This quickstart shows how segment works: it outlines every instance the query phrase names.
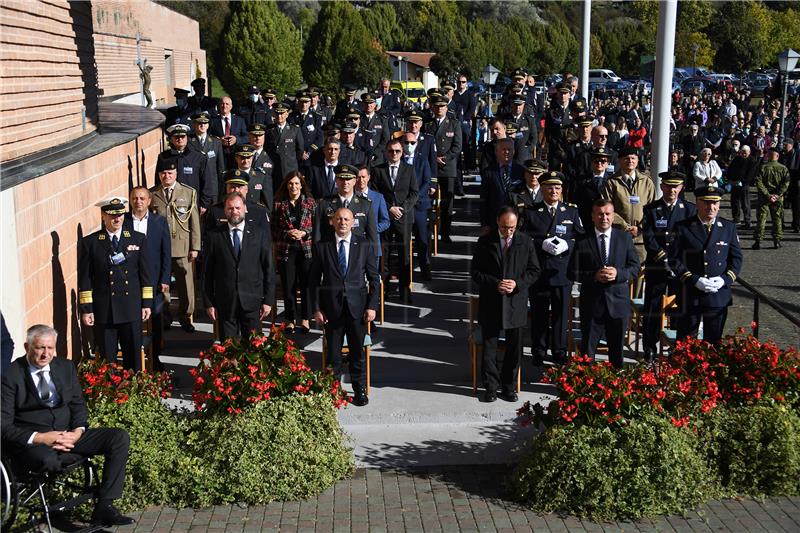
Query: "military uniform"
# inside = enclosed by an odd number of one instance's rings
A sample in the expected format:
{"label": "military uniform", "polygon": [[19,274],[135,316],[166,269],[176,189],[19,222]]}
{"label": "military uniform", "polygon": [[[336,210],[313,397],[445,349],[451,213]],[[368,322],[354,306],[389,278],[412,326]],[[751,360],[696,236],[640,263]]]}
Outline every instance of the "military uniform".
{"label": "military uniform", "polygon": [[[661,327],[662,298],[666,293],[675,294],[677,281],[669,267],[668,260],[673,253],[677,224],[689,218],[696,218],[697,210],[694,204],[679,199],[670,208],[662,198],[645,206],[641,224],[646,254],[645,263],[644,326],[643,343],[645,354],[651,358],[655,353]],[[682,173],[661,173],[665,182],[671,178],[682,185],[685,177]]]}
{"label": "military uniform", "polygon": [[[299,161],[301,161],[305,148],[303,137],[298,127],[292,125],[287,122],[282,129],[276,124],[271,125],[266,132],[265,147],[273,161],[274,170],[277,170],[277,179],[280,183],[288,173],[299,170]],[[276,109],[283,104],[277,104]]]}
{"label": "military uniform", "polygon": [[[552,352],[554,362],[560,363],[566,360],[569,307],[572,283],[567,277],[569,263],[576,238],[585,232],[576,205],[559,201],[553,208],[553,213],[545,202],[541,202],[526,210],[524,231],[534,240],[534,245],[541,269],[540,277],[529,289],[529,301],[533,311],[531,323],[531,348],[535,366],[541,366],[548,349]],[[567,249],[555,255],[542,248],[545,241],[551,242],[554,238],[566,243]],[[547,175],[543,175],[542,185],[548,182]]]}
{"label": "military uniform", "polygon": [[[309,175],[310,165],[310,156],[321,148],[323,143],[322,121],[322,117],[310,110],[304,114],[296,111],[289,117],[288,122],[298,128],[302,134],[304,147],[304,152],[309,154],[309,159],[303,160],[301,154],[298,160],[299,167],[303,169],[304,175]],[[309,98],[305,96],[302,98]]]}
{"label": "military uniform", "polygon": [[[347,206],[354,214],[354,223],[351,231],[356,234],[365,238],[374,245],[378,245],[377,224],[377,216],[372,207],[372,203],[369,199],[354,193]],[[334,232],[333,226],[329,223],[330,219],[339,208],[345,207],[339,195],[337,194],[322,199],[318,201],[314,225],[314,243],[333,238]]]}
{"label": "military uniform", "polygon": [[[151,188],[152,197],[151,210],[166,218],[169,226],[171,240],[172,260],[172,270],[180,303],[178,314],[179,320],[182,324],[191,322],[191,318],[194,312],[195,304],[194,274],[192,263],[188,258],[191,251],[199,252],[201,248],[200,220],[196,192],[191,188],[176,182],[168,197],[162,185],[157,185]],[[165,296],[169,301],[169,295]]]}
{"label": "military uniform", "polygon": [[538,131],[535,119],[527,112],[515,117],[511,117],[517,126],[517,132],[515,138],[515,161],[521,164],[530,159],[534,158],[538,142]]}
{"label": "military uniform", "polygon": [[[188,149],[181,151],[169,149],[158,155],[159,159],[170,158],[175,160],[177,168],[177,181],[194,189],[198,195],[198,207],[204,209],[212,204],[217,194],[217,182],[215,170],[209,170],[209,160],[203,153]],[[158,183],[157,174],[154,178],[154,182]]]}
{"label": "military uniform", "polygon": [[[701,318],[704,326],[704,340],[714,343],[721,338],[727,314],[727,309],[732,303],[731,287],[740,272],[742,261],[742,253],[734,222],[718,218],[708,226],[697,217],[691,217],[677,224],[675,228],[674,251],[668,264],[682,285],[678,294],[679,318],[676,338],[680,340],[692,335],[697,335]],[[721,197],[720,190],[713,186],[698,189],[696,193],[698,200],[707,199],[713,201]],[[703,284],[715,278],[720,284],[716,291],[703,289]]]}
{"label": "military uniform", "polygon": [[644,206],[654,201],[656,197],[655,187],[649,175],[635,170],[635,180],[631,185],[620,170],[606,182],[601,193],[602,198],[611,200],[614,205],[614,226],[627,232],[631,226],[638,226],[638,234],[633,240],[641,262],[646,256],[643,244],[643,238],[640,225],[643,217]]}
{"label": "military uniform", "polygon": [[[81,314],[94,313],[94,336],[100,355],[110,362],[116,362],[118,342],[121,348],[124,368],[141,370],[141,349],[142,309],[153,307],[153,287],[147,261],[144,235],[126,227],[121,229],[115,246],[113,237],[104,227],[82,239],[79,267],[79,306]],[[114,203],[103,206],[104,213],[123,214],[125,210],[124,204],[118,199],[113,199]]]}
{"label": "military uniform", "polygon": [[[455,188],[455,182],[457,175],[457,162],[461,156],[462,146],[462,134],[460,122],[454,118],[447,116],[439,123],[435,117],[425,124],[424,132],[435,139],[436,155],[444,159],[444,164],[437,163],[437,169],[433,173],[432,183],[441,187],[441,204],[440,209],[442,226],[441,235],[444,240],[449,239],[452,221],[451,214],[451,209]],[[433,103],[442,104],[446,102],[440,98]]]}
{"label": "military uniform", "polygon": [[572,129],[573,123],[568,107],[562,107],[554,102],[545,113],[545,135],[548,148],[548,167],[552,170],[561,170],[562,165],[566,158],[567,154],[567,134],[568,130]]}
{"label": "military uniform", "polygon": [[[780,242],[783,236],[783,201],[790,184],[789,172],[786,166],[776,161],[770,161],[761,165],[755,180],[755,185],[759,199],[757,227],[755,234],[756,245],[764,237],[767,215],[769,211],[772,223],[772,234],[776,247],[780,247]],[[769,202],[769,195],[775,195],[779,198],[773,203]]]}

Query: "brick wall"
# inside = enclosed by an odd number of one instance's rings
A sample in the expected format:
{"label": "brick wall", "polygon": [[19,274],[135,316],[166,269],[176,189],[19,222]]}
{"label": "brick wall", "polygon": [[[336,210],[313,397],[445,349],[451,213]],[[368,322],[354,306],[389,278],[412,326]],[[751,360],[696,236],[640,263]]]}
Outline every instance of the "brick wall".
{"label": "brick wall", "polygon": [[[148,183],[151,187],[157,155],[162,149],[162,131],[157,128],[127,143],[57,171],[26,182],[13,188],[14,215],[16,226],[17,250],[22,301],[16,308],[8,309],[8,302],[3,301],[5,315],[12,311],[22,315],[17,321],[25,327],[37,323],[54,324],[61,334],[59,353],[71,357],[76,355],[78,310],[75,303],[77,292],[77,263],[79,234],[87,235],[100,227],[100,213],[95,202],[113,195],[128,196],[128,168],[131,161],[134,185],[141,182],[140,169],[143,160]],[[22,331],[12,331],[13,338],[21,340]],[[4,284],[14,280],[4,279]]]}

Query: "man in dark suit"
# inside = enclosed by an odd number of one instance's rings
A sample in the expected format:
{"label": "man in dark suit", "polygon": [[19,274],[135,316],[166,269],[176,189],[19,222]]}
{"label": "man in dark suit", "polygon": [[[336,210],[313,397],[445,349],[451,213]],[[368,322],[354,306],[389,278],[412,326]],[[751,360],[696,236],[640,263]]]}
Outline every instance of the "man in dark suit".
{"label": "man in dark suit", "polygon": [[442,242],[452,242],[450,236],[452,219],[451,214],[452,205],[458,173],[457,165],[462,151],[462,130],[460,122],[456,119],[448,115],[448,102],[445,97],[439,96],[431,99],[433,117],[425,126],[425,134],[432,136],[435,140],[437,169],[433,173],[436,181],[435,185],[441,188],[441,220],[442,224],[441,235]]}
{"label": "man in dark suit", "polygon": [[[492,402],[496,400],[498,387],[501,387],[500,398],[514,403],[518,399],[515,389],[515,378],[522,352],[522,333],[527,321],[528,288],[536,282],[540,269],[532,239],[522,232],[516,232],[517,218],[515,208],[503,205],[497,216],[497,229],[479,238],[471,265],[471,278],[479,287],[479,301],[478,322],[481,326],[483,338],[482,382],[485,389],[481,401]],[[497,369],[497,344],[501,329],[505,331],[505,352],[502,370]]]}
{"label": "man in dark suit", "polygon": [[482,200],[480,212],[481,227],[484,234],[496,228],[496,212],[506,203],[510,192],[520,187],[524,181],[525,167],[514,162],[514,142],[511,138],[499,139],[495,145],[495,154],[498,165],[488,169],[482,177],[481,188],[481,194]]}
{"label": "man in dark suit", "polygon": [[581,352],[593,359],[598,345],[604,334],[608,344],[610,361],[616,369],[623,366],[623,341],[630,312],[630,300],[629,283],[638,276],[640,264],[630,233],[612,227],[614,216],[613,202],[601,199],[596,201],[592,209],[593,229],[576,243],[569,270],[570,279],[580,283]]}
{"label": "man in dark suit", "polygon": [[158,214],[150,211],[152,199],[150,191],[144,187],[134,187],[129,194],[131,209],[130,213],[126,213],[123,225],[143,234],[146,236],[145,244],[147,252],[147,258],[153,290],[152,327],[152,352],[154,356],[154,368],[161,370],[162,366],[158,358],[161,348],[163,331],[162,314],[165,301],[164,295],[169,293],[169,286],[171,274],[171,243],[169,226],[166,219]]}
{"label": "man in dark suit", "polygon": [[105,458],[102,479],[96,493],[97,500],[91,520],[94,525],[113,526],[133,524],[135,520],[121,515],[112,502],[122,497],[129,446],[129,436],[124,429],[88,428],[88,412],[74,365],[69,360],[56,356],[57,331],[49,326],[35,325],[28,329],[25,345],[26,357],[16,359],[2,375],[2,426],[0,430],[4,454],[8,453],[16,463],[34,471],[59,471],[62,467],[62,460],[67,453],[88,457],[103,454]]}
{"label": "man in dark suit", "polygon": [[245,198],[239,193],[231,193],[226,197],[224,207],[227,223],[219,225],[208,232],[204,243],[205,261],[203,295],[208,317],[217,323],[220,339],[237,336],[248,337],[253,329],[258,333],[262,332],[261,322],[269,313],[275,297],[274,277],[275,273],[272,251],[270,231],[266,227],[245,223]]}
{"label": "man in dark suit", "polygon": [[226,168],[231,168],[233,165],[232,157],[235,145],[245,142],[247,137],[246,124],[244,119],[232,113],[233,105],[230,97],[224,96],[219,101],[217,107],[218,115],[211,120],[209,130],[211,134],[221,139],[226,158]]}
{"label": "man in dark suit", "polygon": [[668,259],[672,254],[677,224],[686,219],[696,217],[696,205],[679,198],[686,176],[676,171],[660,172],[662,198],[645,206],[642,228],[646,253],[645,266],[643,343],[645,358],[648,363],[653,362],[657,353],[656,346],[661,328],[662,298],[667,293],[674,294],[677,287],[675,277],[668,265]]}
{"label": "man in dark suit", "polygon": [[556,364],[566,361],[568,316],[572,284],[567,275],[570,258],[577,238],[583,235],[584,229],[576,207],[561,200],[564,177],[561,172],[549,172],[541,176],[542,201],[527,209],[522,230],[532,238],[542,274],[529,291],[529,301],[533,311],[531,325],[531,344],[534,366],[543,366],[543,361],[549,347]]}
{"label": "man in dark suit", "polygon": [[401,299],[410,301],[409,289],[410,281],[409,269],[411,236],[413,229],[414,211],[419,195],[417,181],[413,167],[402,160],[403,144],[399,139],[391,139],[386,147],[384,163],[374,169],[372,176],[376,189],[383,195],[389,210],[391,224],[383,242],[388,243],[390,250],[386,262],[388,267],[392,256],[392,248],[400,255],[398,280]]}
{"label": "man in dark suit", "polygon": [[153,284],[151,280],[144,235],[123,227],[123,216],[126,210],[125,199],[116,197],[100,203],[103,228],[81,239],[81,252],[79,260],[79,304],[83,326],[94,327],[94,335],[100,354],[110,362],[116,362],[118,343],[122,350],[124,368],[141,370],[141,323],[150,317],[153,298]]}
{"label": "man in dark suit", "polygon": [[326,140],[322,150],[324,157],[322,161],[311,166],[310,185],[313,197],[319,199],[334,195],[336,192],[336,178],[335,169],[340,163],[339,158],[341,151],[341,144],[339,140],[333,137]]}
{"label": "man in dark suit", "polygon": [[315,320],[324,330],[335,377],[341,374],[341,352],[344,336],[348,339],[350,376],[354,394],[353,403],[358,406],[368,405],[368,398],[364,385],[364,366],[363,343],[368,323],[374,320],[378,304],[379,279],[376,257],[372,246],[364,239],[351,231],[354,220],[352,212],[347,208],[338,208],[333,217],[334,237],[318,242],[309,277],[311,297]]}
{"label": "man in dark suit", "polygon": [[292,125],[287,122],[289,109],[284,103],[278,103],[273,108],[273,115],[275,123],[268,128],[265,137],[265,146],[274,164],[273,179],[281,183],[287,174],[299,169],[299,162],[303,160],[303,156],[305,152],[305,146],[302,134],[297,126]]}
{"label": "man in dark suit", "polygon": [[742,264],[742,254],[735,224],[718,216],[722,190],[713,186],[696,189],[697,216],[686,219],[677,225],[674,248],[674,252],[669,261],[670,267],[683,285],[678,297],[680,316],[677,329],[677,340],[698,334],[701,319],[704,329],[703,340],[713,344],[722,337],[728,309],[732,302],[731,287],[739,274]]}
{"label": "man in dark suit", "polygon": [[428,211],[432,208],[429,193],[432,183],[431,171],[427,159],[423,154],[416,151],[419,146],[416,133],[407,132],[403,135],[404,161],[414,168],[419,193],[419,197],[414,209],[414,226],[421,274],[423,281],[430,281],[432,278],[430,265],[429,250],[430,233],[428,227]]}
{"label": "man in dark suit", "polygon": [[576,181],[571,184],[568,197],[571,202],[577,205],[584,227],[589,228],[593,226],[592,217],[592,209],[594,202],[601,197],[601,193],[607,180],[612,176],[608,170],[611,155],[608,149],[602,147],[594,149],[591,155],[591,173],[579,177]]}

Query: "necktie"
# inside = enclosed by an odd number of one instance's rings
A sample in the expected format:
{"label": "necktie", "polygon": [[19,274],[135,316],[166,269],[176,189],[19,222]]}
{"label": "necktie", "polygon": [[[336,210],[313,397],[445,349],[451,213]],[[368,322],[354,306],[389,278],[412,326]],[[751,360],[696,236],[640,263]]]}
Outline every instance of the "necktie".
{"label": "necktie", "polygon": [[509,172],[507,167],[502,168],[502,180],[504,191],[508,191],[510,187],[510,177]]}
{"label": "necktie", "polygon": [[712,227],[712,223],[710,222],[705,224],[704,223],[706,230],[707,234],[710,234]]}
{"label": "necktie", "polygon": [[328,165],[327,175],[328,183],[332,189],[335,183],[335,176],[333,168],[333,165]]}
{"label": "necktie", "polygon": [[343,275],[346,275],[347,271],[347,259],[345,247],[346,245],[346,240],[341,240],[339,244],[338,257],[339,264],[340,270]]}
{"label": "necktie", "polygon": [[115,235],[113,235],[112,238],[112,244],[114,251],[118,251],[118,247],[119,241],[118,237]]}
{"label": "necktie", "polygon": [[596,187],[599,191],[602,188],[604,179],[603,180],[603,176],[595,176],[595,181]]}
{"label": "necktie", "polygon": [[165,196],[168,204],[169,203],[172,201],[172,189],[170,188],[166,189],[165,190]]}
{"label": "necktie", "polygon": [[345,208],[349,208],[349,203],[351,202],[347,199],[346,198],[343,202],[343,207]]}
{"label": "necktie", "polygon": [[608,259],[606,243],[606,234],[600,234],[600,256],[602,264],[606,266]]}
{"label": "necktie", "polygon": [[239,229],[234,227],[233,232],[233,244],[234,254],[237,259],[239,258],[241,250],[241,241],[239,235]]}
{"label": "necktie", "polygon": [[223,120],[224,120],[225,134],[226,137],[230,135],[230,121],[228,117],[224,117]]}
{"label": "necktie", "polygon": [[41,400],[49,402],[51,396],[51,392],[50,387],[45,377],[45,370],[41,370],[37,372],[37,374],[39,379],[37,387]]}
{"label": "necktie", "polygon": [[395,185],[397,168],[396,166],[391,166],[390,169],[390,176],[392,187],[396,186]]}
{"label": "necktie", "polygon": [[511,237],[508,237],[504,239],[503,253],[506,254],[510,246],[511,241]]}
{"label": "necktie", "polygon": [[554,218],[556,213],[556,211],[555,207],[551,206],[552,207],[549,207],[550,216]]}

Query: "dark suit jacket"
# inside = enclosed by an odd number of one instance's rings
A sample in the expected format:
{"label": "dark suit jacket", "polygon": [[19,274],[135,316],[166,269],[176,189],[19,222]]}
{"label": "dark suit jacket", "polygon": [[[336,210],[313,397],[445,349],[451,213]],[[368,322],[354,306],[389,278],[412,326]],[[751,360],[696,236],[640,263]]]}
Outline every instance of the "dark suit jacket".
{"label": "dark suit jacket", "polygon": [[[335,178],[330,182],[327,175],[327,163],[323,160],[321,163],[312,165],[311,168],[310,184],[312,195],[315,199],[320,199],[337,194],[337,189],[335,181]],[[337,161],[337,165],[342,162]]]}
{"label": "dark suit jacket", "polygon": [[599,283],[594,279],[595,273],[604,266],[601,262],[596,233],[593,226],[577,241],[572,255],[569,272],[570,279],[581,283],[580,298],[580,308],[581,316],[603,317],[608,309],[608,315],[613,318],[626,318],[630,312],[630,296],[629,283],[639,275],[640,263],[630,233],[613,227],[607,265],[617,268],[617,279],[610,283]]}
{"label": "dark suit jacket", "polygon": [[270,232],[267,227],[246,223],[241,243],[241,254],[238,260],[235,258],[227,224],[221,224],[208,231],[204,244],[206,262],[204,271],[203,294],[206,307],[216,307],[220,319],[231,317],[236,312],[236,302],[246,311],[258,310],[262,304],[271,305],[275,297],[274,268]]}
{"label": "dark suit jacket", "polygon": [[377,267],[377,260],[373,248],[367,240],[351,232],[347,273],[343,274],[340,269],[335,237],[317,243],[309,278],[312,306],[314,310],[321,310],[328,319],[342,317],[346,310],[352,319],[359,319],[367,309],[377,310],[378,305],[379,277]]}
{"label": "dark suit jacket", "polygon": [[81,427],[88,428],[87,409],[74,365],[71,361],[58,356],[50,362],[50,374],[59,398],[59,404],[50,409],[40,398],[36,386],[30,374],[26,357],[21,357],[12,362],[2,377],[2,424],[0,432],[3,444],[24,447],[33,432],[66,431]]}
{"label": "dark suit jacket", "polygon": [[220,139],[210,134],[206,134],[204,143],[201,144],[195,134],[189,137],[188,145],[189,149],[197,151],[204,154],[208,159],[210,170],[214,171],[218,186],[217,189],[219,195],[224,195],[225,189],[223,179],[223,175],[225,171],[225,163],[223,147]]}
{"label": "dark suit jacket", "polygon": [[[536,282],[540,273],[540,268],[532,239],[522,232],[516,232],[512,239],[510,249],[503,255],[502,244],[498,232],[494,231],[479,238],[471,265],[471,278],[479,287],[480,302],[478,316],[478,322],[484,327],[492,329],[504,329],[524,327],[527,322],[528,288]],[[517,288],[511,295],[501,295],[496,288],[502,279],[514,279]]]}
{"label": "dark suit jacket", "polygon": [[481,191],[482,201],[480,211],[480,216],[481,226],[496,227],[496,219],[498,211],[506,202],[508,193],[520,187],[524,180],[524,168],[520,165],[516,163],[511,163],[511,184],[509,189],[504,188],[501,176],[501,169],[497,166],[488,169],[482,174]]}
{"label": "dark suit jacket", "polygon": [[[241,117],[232,113],[230,114],[231,120],[230,134],[236,137],[237,144],[245,144],[247,141],[247,128],[245,120]],[[223,138],[225,134],[222,125],[222,121],[220,116],[213,116],[210,120],[208,132],[216,137]]]}
{"label": "dark suit jacket", "polygon": [[394,188],[389,177],[389,163],[385,162],[372,170],[372,181],[376,190],[383,195],[388,208],[396,206],[402,207],[404,211],[403,217],[397,222],[403,224],[411,224],[413,220],[413,211],[419,197],[419,191],[413,166],[409,165],[401,160],[398,167]]}
{"label": "dark suit jacket", "polygon": [[[163,294],[159,289],[158,284],[169,284],[171,275],[171,239],[167,219],[156,213],[151,212],[148,217],[146,238],[145,240],[147,265],[150,270],[149,276],[153,284],[154,309],[159,309],[163,301]],[[133,230],[132,214],[128,211],[125,215],[124,225],[128,230]]]}
{"label": "dark suit jacket", "polygon": [[[413,157],[413,165],[417,182],[419,196],[415,208],[419,211],[427,211],[431,206],[431,200],[428,192],[431,187],[432,177],[431,171],[427,159],[420,154],[415,153]],[[405,155],[402,160],[406,160]]]}

